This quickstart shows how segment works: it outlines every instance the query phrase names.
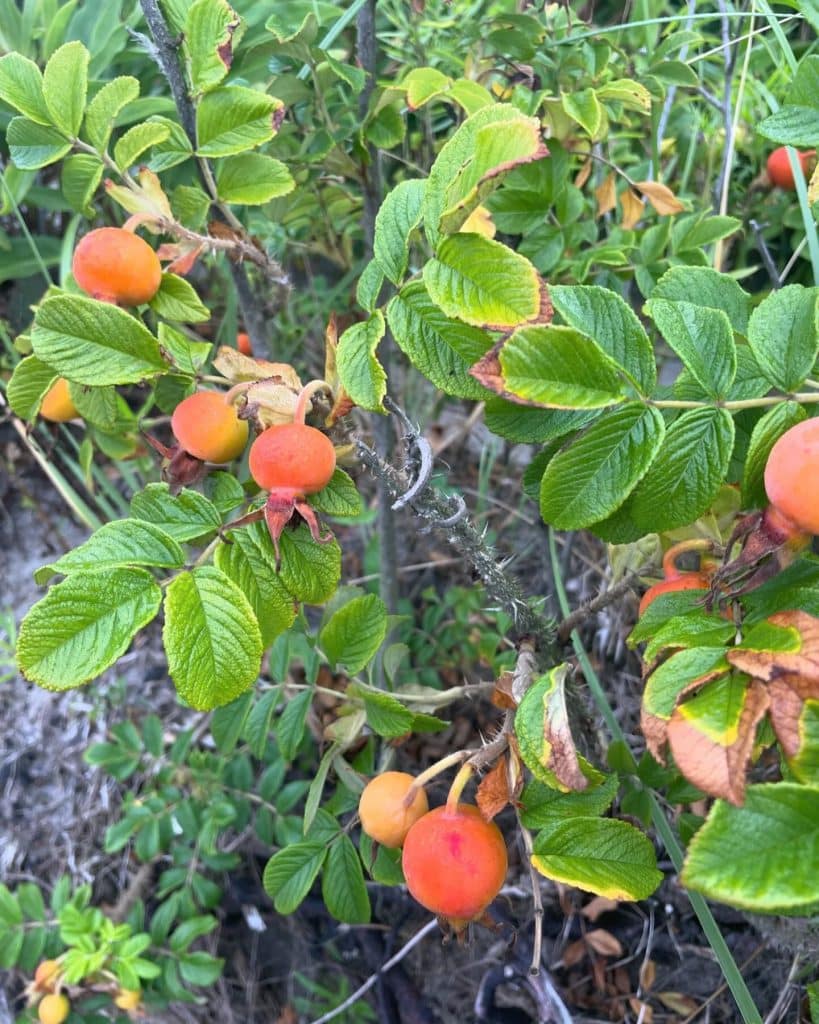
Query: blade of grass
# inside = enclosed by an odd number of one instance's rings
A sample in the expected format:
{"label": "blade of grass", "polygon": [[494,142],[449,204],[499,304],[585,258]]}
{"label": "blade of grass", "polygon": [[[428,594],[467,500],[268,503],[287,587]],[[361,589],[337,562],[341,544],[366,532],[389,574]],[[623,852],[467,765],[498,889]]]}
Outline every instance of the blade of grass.
{"label": "blade of grass", "polygon": [[[762,1024],[762,1018],[746,985],[741,973],[705,900],[700,894],[686,891],[689,900],[718,962],[745,1024]],[[588,687],[613,738],[627,745],[627,741],[576,629],[570,636]],[[681,872],[684,856],[684,851],[668,821],[655,794],[648,790],[653,823],[677,872]],[[560,569],[554,529],[548,528],[549,552],[556,592],[562,615],[567,616],[571,611]]]}

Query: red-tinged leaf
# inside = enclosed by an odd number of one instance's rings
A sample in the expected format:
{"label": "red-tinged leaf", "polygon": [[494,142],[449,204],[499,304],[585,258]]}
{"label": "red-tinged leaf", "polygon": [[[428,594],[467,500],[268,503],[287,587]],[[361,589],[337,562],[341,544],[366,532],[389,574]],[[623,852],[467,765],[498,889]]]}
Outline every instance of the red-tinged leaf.
{"label": "red-tinged leaf", "polygon": [[770,700],[769,714],[772,726],[790,767],[796,777],[807,783],[816,783],[819,779],[819,682],[796,675],[785,675],[772,681],[767,687]]}
{"label": "red-tinged leaf", "polygon": [[512,710],[516,708],[518,703],[513,694],[513,688],[514,674],[510,671],[506,671],[497,679],[491,696],[491,700],[494,705],[500,709],[505,710]]}
{"label": "red-tinged leaf", "polygon": [[766,624],[770,624],[782,630],[787,630],[789,635],[783,638],[772,635],[769,648],[754,646],[754,632],[748,634],[743,646],[729,651],[728,658],[732,665],[757,678],[769,682],[783,675],[800,675],[815,682],[819,682],[819,618],[802,611],[795,610],[778,613],[772,616],[757,628],[764,644],[766,635],[764,631]]}
{"label": "red-tinged leaf", "polygon": [[491,821],[510,801],[511,795],[506,757],[501,756],[490,771],[481,781],[477,790],[476,801],[481,814],[486,821]]}
{"label": "red-tinged leaf", "polygon": [[668,725],[668,742],[678,768],[688,780],[708,794],[741,806],[744,800],[746,768],[753,748],[757,725],[768,709],[769,697],[766,687],[754,680],[747,684],[736,677],[728,677],[712,684],[695,697],[677,706]]}

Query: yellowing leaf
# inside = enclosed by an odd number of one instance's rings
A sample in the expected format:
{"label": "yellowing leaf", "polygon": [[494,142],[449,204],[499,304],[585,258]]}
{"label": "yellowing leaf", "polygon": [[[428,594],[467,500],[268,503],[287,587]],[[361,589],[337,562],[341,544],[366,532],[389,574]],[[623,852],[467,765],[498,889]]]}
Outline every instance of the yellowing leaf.
{"label": "yellowing leaf", "polygon": [[814,168],[814,169],[808,184],[808,201],[811,205],[819,201],[819,162]]}
{"label": "yellowing leaf", "polygon": [[680,212],[685,209],[684,205],[674,194],[668,186],[652,181],[635,182],[635,187],[645,196],[657,212],[662,215],[672,215]]}
{"label": "yellowing leaf", "polygon": [[461,226],[460,231],[476,233],[491,239],[495,237],[496,231],[496,227],[487,208],[481,205],[473,210]]}

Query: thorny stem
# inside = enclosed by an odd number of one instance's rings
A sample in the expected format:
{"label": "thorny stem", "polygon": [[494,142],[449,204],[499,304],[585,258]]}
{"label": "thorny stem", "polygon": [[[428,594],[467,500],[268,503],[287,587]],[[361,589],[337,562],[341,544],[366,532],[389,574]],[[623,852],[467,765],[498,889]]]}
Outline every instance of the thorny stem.
{"label": "thorny stem", "polygon": [[643,573],[643,568],[629,573],[617,584],[576,609],[558,624],[557,631],[557,639],[562,644],[568,643],[572,631],[593,615],[602,610],[632,591],[635,583]]}
{"label": "thorny stem", "polygon": [[[519,633],[535,637],[542,652],[552,649],[555,633],[553,622],[535,611],[526,601],[518,580],[504,570],[496,554],[468,517],[462,516],[452,523],[452,499],[434,487],[428,486],[420,493],[416,494],[409,506],[416,516],[428,522],[431,528],[440,528],[444,522],[449,541],[462,555],[466,563],[482,581],[490,598],[501,606],[512,618]],[[356,446],[361,461],[384,485],[387,495],[393,501],[409,489],[411,482],[404,471],[399,470],[382,460],[377,453],[361,442]]]}

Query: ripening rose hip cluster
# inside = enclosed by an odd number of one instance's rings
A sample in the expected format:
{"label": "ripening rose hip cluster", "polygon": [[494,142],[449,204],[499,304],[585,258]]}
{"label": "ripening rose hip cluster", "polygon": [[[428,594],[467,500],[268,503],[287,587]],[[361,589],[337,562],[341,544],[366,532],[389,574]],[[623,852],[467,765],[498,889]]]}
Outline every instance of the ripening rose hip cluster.
{"label": "ripening rose hip cluster", "polygon": [[375,841],[391,848],[403,847],[402,865],[409,893],[423,906],[441,918],[446,918],[456,931],[461,931],[467,923],[480,917],[501,889],[508,867],[506,846],[502,834],[495,824],[484,819],[477,807],[463,803],[453,806],[445,805],[429,811],[425,792],[408,773],[390,771],[377,776],[368,783],[360,798],[359,813],[363,830]]}

